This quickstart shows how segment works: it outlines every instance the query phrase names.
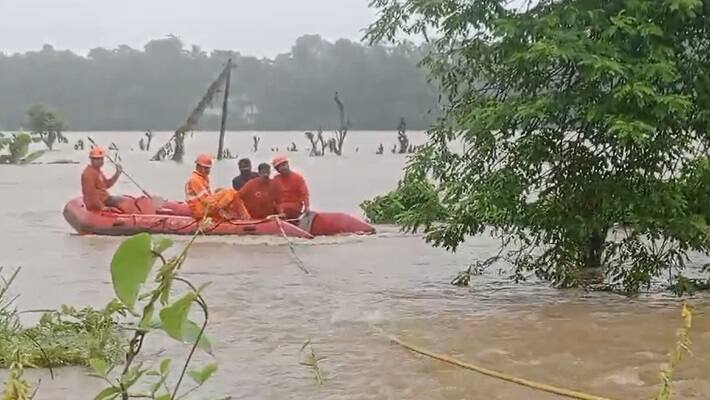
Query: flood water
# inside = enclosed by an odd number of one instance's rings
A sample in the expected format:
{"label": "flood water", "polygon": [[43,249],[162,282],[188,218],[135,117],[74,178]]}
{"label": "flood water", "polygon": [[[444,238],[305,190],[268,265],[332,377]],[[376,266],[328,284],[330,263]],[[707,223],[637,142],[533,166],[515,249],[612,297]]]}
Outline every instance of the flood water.
{"label": "flood water", "polygon": [[[424,347],[476,364],[534,380],[617,399],[650,399],[657,389],[659,371],[675,341],[675,329],[680,326],[680,301],[667,295],[646,295],[632,299],[613,295],[554,290],[539,281],[513,285],[494,266],[472,281],[471,288],[456,288],[448,282],[472,261],[485,259],[497,253],[497,242],[489,238],[472,238],[454,254],[430,247],[420,237],[401,234],[394,228],[382,226],[376,236],[324,238],[296,242],[295,250],[312,274],[307,276],[297,267],[282,237],[201,237],[191,251],[183,273],[197,284],[213,282],[205,294],[212,317],[208,331],[217,341],[218,374],[195,399],[229,395],[236,399],[398,399],[445,400],[476,399],[553,399],[557,397],[490,378],[410,353],[382,338],[373,325]],[[0,242],[1,266],[23,268],[14,288],[20,309],[55,308],[62,304],[103,306],[112,296],[108,262],[122,238],[75,236],[61,214],[65,202],[80,193],[79,178],[87,155],[74,151],[70,145],[87,133],[69,133],[70,143],[44,156],[41,161],[70,159],[82,164],[11,166],[0,166],[0,222],[4,232]],[[308,158],[308,142],[301,132],[260,132],[261,148],[256,154],[251,152],[252,132],[229,132],[226,146],[237,155],[251,157],[255,165],[272,157],[271,147],[284,149],[294,140],[300,151],[290,154],[293,168],[305,174],[311,190],[313,209],[361,213],[358,203],[395,187],[407,158],[389,153],[396,140],[396,132],[350,132],[344,157]],[[187,164],[148,162],[152,152],[138,152],[139,133],[92,133],[99,143],[115,142],[121,150],[124,169],[151,192],[180,200],[196,152],[216,152],[217,134],[202,131],[187,139]],[[710,322],[707,298],[695,297],[696,313],[691,333],[694,355],[683,360],[674,377],[674,399],[710,399]],[[60,369],[52,382],[45,371],[30,371],[30,379],[43,378],[37,399],[92,399],[102,385],[80,368]],[[299,348],[309,338],[317,355],[328,357],[320,363],[326,379],[322,387],[315,384],[312,370],[300,365]],[[188,348],[157,336],[148,340],[146,354],[179,357],[185,356]],[[228,186],[237,168],[234,160],[220,161],[213,170],[213,186]],[[122,177],[112,193],[139,193],[128,180]],[[159,132],[152,143],[155,149],[171,134]],[[422,144],[423,133],[409,134],[415,144]],[[374,155],[380,142],[385,146],[385,155]]]}

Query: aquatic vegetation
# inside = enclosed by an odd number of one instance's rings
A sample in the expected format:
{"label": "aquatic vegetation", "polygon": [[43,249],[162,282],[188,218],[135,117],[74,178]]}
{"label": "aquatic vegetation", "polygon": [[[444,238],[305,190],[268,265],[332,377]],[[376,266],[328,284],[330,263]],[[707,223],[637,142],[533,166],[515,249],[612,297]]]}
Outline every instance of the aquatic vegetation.
{"label": "aquatic vegetation", "polygon": [[[212,355],[212,342],[205,334],[209,313],[201,293],[208,285],[197,287],[178,274],[187,256],[187,252],[197,235],[175,256],[167,258],[164,253],[172,247],[172,241],[167,239],[153,239],[149,234],[140,234],[125,240],[114,254],[111,264],[111,278],[116,297],[102,311],[90,308],[76,309],[65,305],[60,311],[44,313],[37,325],[25,329],[19,322],[18,312],[13,306],[15,298],[7,298],[8,289],[17,276],[18,270],[0,288],[0,366],[13,368],[6,382],[5,399],[23,400],[31,388],[22,378],[22,367],[51,367],[69,365],[87,366],[93,370],[92,376],[105,381],[108,385],[95,397],[100,400],[139,398],[162,400],[184,398],[204,385],[218,369],[215,361],[196,369],[189,368],[193,357],[198,348]],[[165,359],[151,367],[144,367],[144,362],[136,362],[146,337],[159,331],[178,341],[190,344],[190,352],[182,364],[177,381],[172,388],[168,383],[171,360]],[[189,318],[195,304],[202,312],[203,317],[200,325]],[[174,301],[172,289],[178,282],[188,289]],[[180,390],[186,375],[194,382],[188,390]],[[138,319],[132,323],[119,324],[118,317],[125,319],[130,314]],[[152,288],[145,287],[150,275],[154,275]],[[126,341],[122,331],[130,331],[134,334]],[[157,260],[161,260],[161,266],[154,268]]]}
{"label": "aquatic vegetation", "polygon": [[437,194],[433,185],[424,179],[418,179],[413,176],[406,176],[404,180],[399,183],[397,189],[361,203],[360,206],[368,220],[373,223],[384,224],[404,223],[411,220],[413,215],[420,213],[425,213],[432,216],[432,221],[441,221],[445,216],[445,211],[441,205]]}
{"label": "aquatic vegetation", "polygon": [[14,306],[15,297],[11,298],[6,297],[11,285],[18,275],[19,268],[6,281],[3,277],[3,285],[0,289],[0,367],[7,368],[16,363],[29,367],[38,368],[65,366],[69,365],[88,366],[91,359],[99,357],[111,362],[117,361],[123,354],[121,328],[117,321],[118,316],[125,315],[124,308],[119,304],[113,301],[103,309],[98,310],[88,307],[78,310],[72,307],[64,306],[58,311],[44,312],[36,325],[24,327],[20,324],[17,310]]}
{"label": "aquatic vegetation", "polygon": [[320,356],[316,355],[315,351],[312,344],[311,339],[307,339],[302,346],[299,353],[303,353],[306,349],[310,350],[306,352],[305,359],[298,364],[309,367],[312,369],[317,385],[322,385],[324,381],[324,373],[320,365],[320,362],[326,360],[328,357]]}
{"label": "aquatic vegetation", "polygon": [[28,164],[34,161],[43,155],[45,151],[40,150],[29,153],[29,146],[33,140],[29,134],[25,133],[19,133],[13,134],[7,137],[0,132],[0,150],[7,148],[9,154],[0,155],[0,164]]}
{"label": "aquatic vegetation", "polygon": [[96,310],[89,307],[79,310],[64,306],[62,311],[44,313],[38,324],[30,327],[0,333],[0,366],[7,368],[15,361],[13,349],[19,354],[19,362],[25,366],[39,368],[67,366],[89,366],[90,360],[97,357],[113,362],[119,360],[123,355],[122,335],[116,317],[119,312],[113,303],[101,310]]}
{"label": "aquatic vegetation", "polygon": [[[11,364],[8,375],[5,381],[1,400],[28,400],[33,399],[35,394],[32,390],[31,386],[24,377],[24,368],[21,362],[17,361]],[[17,352],[12,354],[17,356]]]}

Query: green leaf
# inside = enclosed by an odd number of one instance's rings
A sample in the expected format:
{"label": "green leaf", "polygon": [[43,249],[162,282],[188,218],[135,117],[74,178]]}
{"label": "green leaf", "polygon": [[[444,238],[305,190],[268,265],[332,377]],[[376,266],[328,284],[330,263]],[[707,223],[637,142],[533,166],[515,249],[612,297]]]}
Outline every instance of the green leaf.
{"label": "green leaf", "polygon": [[130,368],[128,372],[119,379],[126,389],[127,389],[133,386],[147,371],[147,370],[141,368],[141,365],[135,366],[137,367]]}
{"label": "green leaf", "polygon": [[157,241],[154,245],[153,250],[156,253],[161,254],[166,250],[172,247],[174,243],[172,239],[166,238],[161,238],[161,239]]}
{"label": "green leaf", "polygon": [[151,304],[145,308],[142,316],[138,326],[141,329],[147,330],[150,329],[153,321],[154,313],[154,306]]}
{"label": "green leaf", "polygon": [[116,398],[120,393],[120,389],[116,387],[109,387],[104,389],[93,399],[98,400],[108,400]]}
{"label": "green leaf", "polygon": [[[201,326],[197,325],[195,322],[188,320],[185,325],[183,332],[184,342],[194,344],[198,337],[201,330]],[[209,338],[206,334],[203,334],[198,344],[198,348],[202,350],[211,355],[213,355],[213,340]]]}
{"label": "green leaf", "polygon": [[97,358],[93,358],[89,360],[89,364],[96,374],[102,377],[106,377],[108,370],[108,366],[104,359]]}
{"label": "green leaf", "polygon": [[201,293],[208,287],[213,283],[211,282],[207,282],[201,285],[197,288],[197,293]]}
{"label": "green leaf", "polygon": [[155,396],[155,400],[172,400],[172,396],[169,394],[162,394],[164,395],[160,395],[156,397]]}
{"label": "green leaf", "polygon": [[120,245],[113,257],[111,264],[111,273],[114,290],[118,298],[132,311],[142,285],[146,280],[150,272],[154,259],[151,249],[151,238],[149,234],[145,233],[141,233],[126,240]]}
{"label": "green leaf", "polygon": [[201,370],[192,370],[188,371],[189,376],[199,385],[203,385],[218,369],[218,363],[214,362],[207,365]]}
{"label": "green leaf", "polygon": [[160,312],[160,317],[162,325],[162,329],[171,337],[184,342],[185,340],[184,334],[187,328],[186,327],[188,321],[187,317],[192,304],[196,297],[195,292],[189,292],[171,305],[162,309]]}
{"label": "green leaf", "polygon": [[160,373],[164,375],[169,371],[170,365],[171,360],[166,358],[167,359],[163,359],[160,364]]}

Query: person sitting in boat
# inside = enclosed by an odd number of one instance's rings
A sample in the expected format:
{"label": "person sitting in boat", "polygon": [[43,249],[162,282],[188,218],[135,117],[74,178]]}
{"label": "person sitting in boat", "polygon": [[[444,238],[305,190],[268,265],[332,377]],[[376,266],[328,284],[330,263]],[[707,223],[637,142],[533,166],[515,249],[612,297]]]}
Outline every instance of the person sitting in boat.
{"label": "person sitting in boat", "polygon": [[271,169],[269,163],[261,163],[258,167],[258,178],[248,181],[239,191],[241,197],[247,209],[253,218],[258,219],[262,219],[278,214],[276,203],[276,188],[274,182],[270,177]]}
{"label": "person sitting in boat", "polygon": [[118,208],[124,199],[122,196],[111,196],[107,190],[114,186],[122,172],[122,168],[117,164],[116,171],[112,177],[107,179],[101,170],[104,164],[104,159],[106,155],[106,151],[102,148],[98,147],[93,147],[89,153],[90,164],[86,166],[81,176],[81,184],[84,204],[89,211],[100,211],[107,207],[113,207]]}
{"label": "person sitting in boat", "polygon": [[222,189],[218,189],[213,193],[210,187],[209,177],[213,163],[213,157],[207,154],[200,154],[195,161],[196,166],[185,186],[186,201],[194,218],[198,220],[202,220],[207,216],[216,221],[225,221],[235,219],[252,219],[240,197],[238,192],[232,188]]}
{"label": "person sitting in boat", "polygon": [[305,180],[302,175],[290,169],[289,161],[286,156],[281,155],[274,158],[272,164],[278,173],[278,175],[272,179],[276,189],[276,202],[277,210],[280,214],[284,214],[288,219],[298,219],[305,215],[309,214],[310,208],[309,191]]}
{"label": "person sitting in boat", "polygon": [[251,180],[259,177],[259,174],[253,171],[252,170],[252,165],[251,160],[247,158],[239,159],[238,166],[240,174],[232,180],[232,185],[235,190],[240,190],[245,184]]}

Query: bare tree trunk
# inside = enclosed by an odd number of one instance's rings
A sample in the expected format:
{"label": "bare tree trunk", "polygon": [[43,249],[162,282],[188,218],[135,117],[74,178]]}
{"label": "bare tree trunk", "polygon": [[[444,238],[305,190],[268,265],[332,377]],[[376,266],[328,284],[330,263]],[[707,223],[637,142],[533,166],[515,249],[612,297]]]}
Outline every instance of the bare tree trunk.
{"label": "bare tree trunk", "polygon": [[312,132],[308,131],[310,132],[305,132],[305,135],[309,141],[311,145],[311,149],[309,155],[311,157],[317,156],[318,154],[317,144],[317,140]]}
{"label": "bare tree trunk", "polygon": [[404,118],[401,118],[398,128],[399,154],[404,154],[409,152],[410,148],[409,139],[406,133],[406,122]]}
{"label": "bare tree trunk", "polygon": [[147,138],[146,149],[146,151],[150,151],[150,146],[152,141],[153,135],[152,131],[150,130],[148,130],[145,134]]}
{"label": "bare tree trunk", "polygon": [[231,80],[232,58],[228,59],[226,70],[227,70],[227,74],[225,82],[224,97],[223,101],[221,121],[219,141],[217,159],[220,160],[223,158],[224,144],[224,139],[227,120],[228,112],[228,105],[230,85]]}
{"label": "bare tree trunk", "polygon": [[319,156],[323,156],[328,145],[323,136],[323,132],[321,126],[320,128],[319,126],[318,131],[317,139],[320,144],[320,149]]}
{"label": "bare tree trunk", "polygon": [[[175,132],[168,142],[160,148],[152,158],[151,161],[160,161],[169,155],[173,149],[172,157],[173,161],[181,162],[184,155],[184,139],[185,133],[193,129],[223,83],[226,79],[230,70],[226,66],[219,76],[209,87],[207,91],[198,104],[193,110],[186,120]],[[172,143],[175,142],[174,149]]]}
{"label": "bare tree trunk", "polygon": [[340,125],[336,133],[336,145],[333,151],[340,157],[343,153],[343,147],[349,128],[350,122],[345,120],[345,110],[344,105],[340,99],[337,91],[334,96],[334,100],[337,106],[339,111],[339,115]]}

